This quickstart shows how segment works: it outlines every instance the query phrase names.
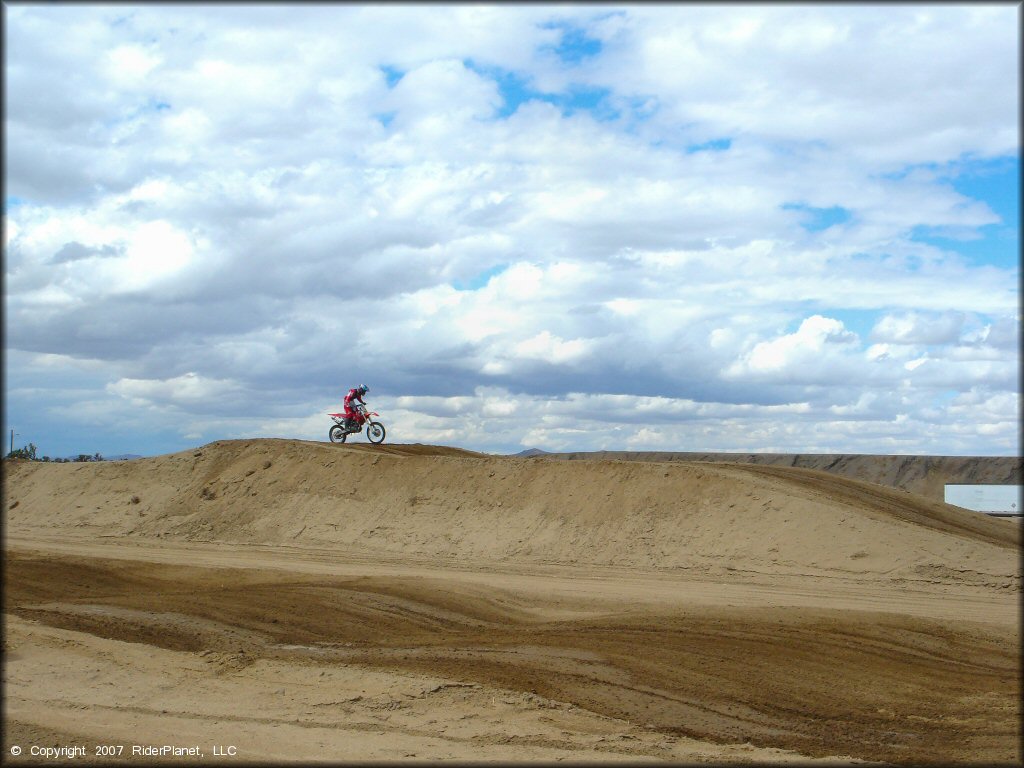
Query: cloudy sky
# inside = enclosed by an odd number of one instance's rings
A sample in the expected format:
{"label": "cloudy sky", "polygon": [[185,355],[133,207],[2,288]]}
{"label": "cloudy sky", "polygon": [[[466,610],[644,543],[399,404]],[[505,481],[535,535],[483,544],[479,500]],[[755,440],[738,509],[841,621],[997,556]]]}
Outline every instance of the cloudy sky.
{"label": "cloudy sky", "polygon": [[220,439],[272,436],[323,440],[345,390],[365,382],[393,442],[430,442],[493,452],[614,449],[1019,455],[1020,8],[1016,5],[753,5],[5,4],[4,442],[37,444],[40,454],[164,454]]}

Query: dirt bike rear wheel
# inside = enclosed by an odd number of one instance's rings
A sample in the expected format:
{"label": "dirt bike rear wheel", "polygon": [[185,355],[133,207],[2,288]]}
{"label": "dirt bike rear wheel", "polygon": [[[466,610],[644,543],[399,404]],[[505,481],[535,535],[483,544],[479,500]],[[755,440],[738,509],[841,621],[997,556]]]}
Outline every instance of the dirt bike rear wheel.
{"label": "dirt bike rear wheel", "polygon": [[347,434],[343,428],[339,425],[335,424],[329,429],[329,438],[332,443],[342,443],[346,442]]}
{"label": "dirt bike rear wheel", "polygon": [[386,433],[384,426],[378,422],[372,421],[367,423],[366,431],[368,440],[372,443],[379,444],[384,441]]}

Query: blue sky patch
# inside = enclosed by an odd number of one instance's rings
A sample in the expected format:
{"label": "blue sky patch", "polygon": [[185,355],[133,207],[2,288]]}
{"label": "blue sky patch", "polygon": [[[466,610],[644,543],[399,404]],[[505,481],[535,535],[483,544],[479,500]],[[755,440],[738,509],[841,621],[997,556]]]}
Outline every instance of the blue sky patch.
{"label": "blue sky patch", "polygon": [[385,76],[388,88],[392,88],[401,80],[405,73],[398,69],[387,65],[383,65],[379,68]]}
{"label": "blue sky patch", "polygon": [[954,187],[960,194],[973,199],[982,200],[1003,220],[1004,224],[1016,227],[1020,213],[1020,199],[1021,183],[1019,158],[1013,157],[973,162],[951,180]]}
{"label": "blue sky patch", "polygon": [[542,50],[549,50],[554,52],[562,62],[569,64],[577,64],[585,59],[594,57],[600,54],[603,49],[602,41],[587,36],[586,32],[580,28],[564,22],[551,22],[540,26],[545,29],[562,29],[562,36],[557,46],[542,46]]}
{"label": "blue sky patch", "polygon": [[918,169],[933,173],[938,181],[948,183],[960,194],[970,199],[983,202],[1000,218],[1001,222],[967,230],[956,231],[950,228],[920,226],[912,229],[911,240],[958,253],[974,265],[990,265],[1006,269],[1019,269],[1020,255],[1020,239],[1019,230],[1021,181],[1019,156],[985,159],[967,158],[951,165],[927,164],[907,167],[898,172],[884,175],[885,179],[900,180]]}
{"label": "blue sky patch", "polygon": [[595,118],[601,121],[605,121],[617,119],[621,113],[609,103],[610,89],[601,87],[585,86],[571,86],[569,94],[562,94],[550,95],[542,98],[549,101],[562,109],[563,115],[568,116],[580,111],[590,112]]}
{"label": "blue sky patch", "polygon": [[834,206],[827,208],[819,208],[800,203],[786,203],[782,205],[782,210],[795,210],[804,214],[800,225],[806,230],[812,232],[822,231],[838,224],[845,223],[851,219],[850,211],[840,206]]}
{"label": "blue sky patch", "polygon": [[979,239],[958,240],[943,236],[941,232],[915,231],[915,239],[955,250],[976,264],[987,264],[1010,269],[1020,266],[1020,236],[1019,231],[1021,182],[1019,157],[974,161],[950,180],[958,193],[975,200],[983,201],[1001,219],[1000,223],[983,226],[978,231]]}
{"label": "blue sky patch", "polygon": [[863,344],[869,343],[870,332],[883,314],[883,310],[873,309],[829,309],[818,312],[824,316],[841,321],[846,329],[857,334]]}
{"label": "blue sky patch", "polygon": [[487,269],[467,280],[453,280],[451,284],[453,288],[459,291],[473,291],[484,287],[489,283],[490,279],[507,270],[510,265],[506,263],[502,263]]}
{"label": "blue sky patch", "polygon": [[532,87],[528,78],[516,72],[496,67],[480,64],[471,59],[467,59],[462,62],[467,68],[483,76],[493,80],[497,84],[504,103],[497,113],[499,119],[511,116],[522,104],[532,101],[543,101],[554,105],[560,109],[563,116],[570,116],[581,111],[587,112],[600,121],[610,121],[618,118],[621,113],[609,103],[610,90],[606,88],[574,84],[570,86],[568,92],[558,93],[546,93]]}
{"label": "blue sky patch", "polygon": [[703,151],[725,151],[731,148],[732,143],[732,139],[728,138],[718,138],[698,144],[690,145],[686,147],[686,153],[691,154]]}
{"label": "blue sky patch", "polygon": [[974,265],[988,265],[1006,269],[1020,268],[1020,254],[1019,231],[1016,227],[1004,227],[997,225],[989,225],[978,230],[979,237],[968,239],[938,228],[920,226],[913,229],[911,233],[911,240],[933,246],[942,250],[955,252]]}
{"label": "blue sky patch", "polygon": [[521,104],[539,96],[539,92],[529,87],[527,78],[515,72],[497,67],[480,64],[471,59],[466,59],[462,61],[466,68],[480,75],[495,81],[505,105],[498,111],[498,117],[503,118],[513,114]]}

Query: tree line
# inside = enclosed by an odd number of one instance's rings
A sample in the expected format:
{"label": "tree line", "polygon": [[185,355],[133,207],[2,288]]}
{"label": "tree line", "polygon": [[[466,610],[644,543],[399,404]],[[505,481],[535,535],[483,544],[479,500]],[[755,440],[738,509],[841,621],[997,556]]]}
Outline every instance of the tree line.
{"label": "tree line", "polygon": [[74,458],[64,457],[52,458],[48,456],[37,457],[37,448],[32,442],[26,446],[12,450],[7,454],[5,458],[10,459],[20,459],[32,461],[53,462],[57,463],[84,462],[105,461],[106,459],[98,452],[92,455],[80,454]]}

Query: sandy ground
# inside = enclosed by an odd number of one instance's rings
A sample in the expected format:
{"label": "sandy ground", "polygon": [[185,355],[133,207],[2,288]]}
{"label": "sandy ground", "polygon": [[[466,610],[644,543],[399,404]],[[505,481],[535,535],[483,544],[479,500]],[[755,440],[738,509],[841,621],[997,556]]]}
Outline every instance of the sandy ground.
{"label": "sandy ground", "polygon": [[155,459],[89,464],[4,463],[4,759],[11,764],[55,761],[30,749],[84,747],[84,762],[109,762],[97,749],[111,746],[115,762],[153,762],[132,748],[172,746],[202,754],[163,757],[178,763],[399,761],[766,763],[1017,763],[1021,762],[1020,524],[967,512],[920,496],[805,469],[713,463],[519,459],[427,446],[338,446],[296,440],[227,441]]}

